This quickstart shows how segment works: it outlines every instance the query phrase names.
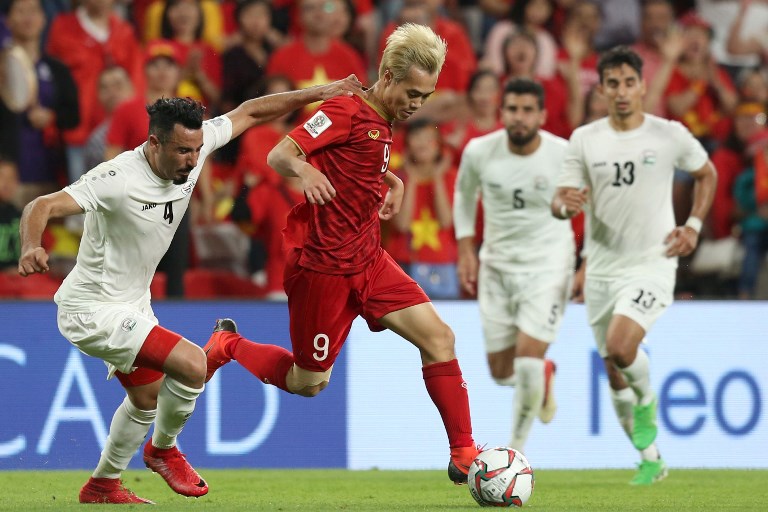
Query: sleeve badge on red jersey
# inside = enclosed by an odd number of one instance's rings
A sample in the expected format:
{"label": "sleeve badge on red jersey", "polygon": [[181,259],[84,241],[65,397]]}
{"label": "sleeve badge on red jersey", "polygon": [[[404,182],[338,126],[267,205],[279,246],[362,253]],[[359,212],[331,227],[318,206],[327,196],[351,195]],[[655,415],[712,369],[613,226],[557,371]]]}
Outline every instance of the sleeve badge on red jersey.
{"label": "sleeve badge on red jersey", "polygon": [[328,116],[320,109],[314,116],[307,121],[304,125],[305,130],[314,138],[316,138],[323,132],[331,126],[332,122]]}

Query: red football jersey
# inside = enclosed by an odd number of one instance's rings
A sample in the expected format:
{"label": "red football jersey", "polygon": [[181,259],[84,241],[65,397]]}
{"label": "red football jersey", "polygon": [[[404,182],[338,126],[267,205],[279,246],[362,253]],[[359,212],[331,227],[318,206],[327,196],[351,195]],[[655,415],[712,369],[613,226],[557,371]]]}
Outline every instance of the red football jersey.
{"label": "red football jersey", "polygon": [[391,123],[383,114],[357,96],[349,97],[337,97],[324,102],[319,109],[308,121],[292,130],[288,135],[307,157],[307,161],[326,175],[338,195],[331,201],[322,206],[305,203],[294,208],[289,216],[286,234],[289,245],[303,247],[299,265],[316,271],[333,274],[350,274],[360,272],[372,261],[381,244],[381,237],[378,210],[382,202],[382,182],[388,167],[392,141]]}

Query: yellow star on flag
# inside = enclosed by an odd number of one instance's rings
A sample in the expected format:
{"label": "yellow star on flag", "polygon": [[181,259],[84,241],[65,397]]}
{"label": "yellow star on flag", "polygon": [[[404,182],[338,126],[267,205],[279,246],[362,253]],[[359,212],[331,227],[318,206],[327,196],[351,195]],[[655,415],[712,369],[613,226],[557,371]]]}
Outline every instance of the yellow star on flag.
{"label": "yellow star on flag", "polygon": [[438,221],[432,215],[430,209],[425,207],[421,209],[420,215],[418,219],[412,221],[411,226],[411,249],[418,250],[425,246],[427,246],[436,251],[441,250],[441,244],[438,236],[440,228]]}
{"label": "yellow star on flag", "polygon": [[[325,68],[321,65],[316,65],[314,69],[312,77],[308,79],[298,81],[297,85],[299,89],[302,89],[318,85],[324,85],[329,83],[332,81],[327,74]],[[315,102],[304,107],[305,112],[314,111],[321,102]]]}

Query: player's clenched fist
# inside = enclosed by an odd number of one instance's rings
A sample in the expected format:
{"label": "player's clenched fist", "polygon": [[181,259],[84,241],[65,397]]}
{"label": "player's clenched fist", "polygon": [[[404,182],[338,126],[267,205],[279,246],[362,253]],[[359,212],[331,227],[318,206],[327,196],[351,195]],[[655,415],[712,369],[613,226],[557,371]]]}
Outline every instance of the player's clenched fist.
{"label": "player's clenched fist", "polygon": [[24,250],[19,261],[18,271],[20,275],[25,277],[35,273],[44,273],[49,270],[48,261],[49,257],[46,251],[41,247],[35,247],[33,248]]}

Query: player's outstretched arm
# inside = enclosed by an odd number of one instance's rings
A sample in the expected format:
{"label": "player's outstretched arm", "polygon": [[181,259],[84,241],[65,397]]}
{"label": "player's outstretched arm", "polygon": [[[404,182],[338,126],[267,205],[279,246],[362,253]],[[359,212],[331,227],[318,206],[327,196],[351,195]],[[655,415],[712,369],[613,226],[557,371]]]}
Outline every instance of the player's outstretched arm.
{"label": "player's outstretched arm", "polygon": [[83,213],[82,209],[69,194],[63,191],[59,191],[54,193],[36,198],[24,208],[20,222],[21,255],[19,260],[18,271],[21,276],[27,276],[34,273],[43,273],[48,271],[48,255],[41,245],[42,234],[50,218],[58,218]]}
{"label": "player's outstretched arm", "polygon": [[313,102],[322,101],[341,95],[348,96],[355,94],[362,94],[363,90],[361,83],[353,73],[346,78],[325,85],[315,86],[295,91],[273,94],[245,101],[233,110],[225,115],[232,121],[232,138],[237,137],[247,129],[253,126],[265,123],[305,106]]}

